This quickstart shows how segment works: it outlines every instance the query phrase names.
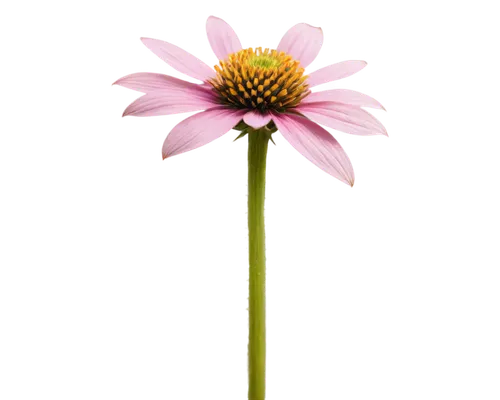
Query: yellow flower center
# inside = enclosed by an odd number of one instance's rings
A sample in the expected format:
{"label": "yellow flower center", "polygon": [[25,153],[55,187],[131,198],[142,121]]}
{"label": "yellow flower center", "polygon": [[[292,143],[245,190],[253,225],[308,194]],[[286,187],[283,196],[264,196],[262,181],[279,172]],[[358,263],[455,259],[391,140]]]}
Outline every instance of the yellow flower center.
{"label": "yellow flower center", "polygon": [[223,104],[245,109],[256,109],[261,111],[272,110],[282,112],[299,104],[301,100],[309,94],[307,81],[307,76],[303,75],[304,69],[300,67],[300,63],[287,54],[273,50],[258,48],[254,51],[251,47],[229,55],[227,59],[215,66],[216,76],[210,83],[218,93]]}

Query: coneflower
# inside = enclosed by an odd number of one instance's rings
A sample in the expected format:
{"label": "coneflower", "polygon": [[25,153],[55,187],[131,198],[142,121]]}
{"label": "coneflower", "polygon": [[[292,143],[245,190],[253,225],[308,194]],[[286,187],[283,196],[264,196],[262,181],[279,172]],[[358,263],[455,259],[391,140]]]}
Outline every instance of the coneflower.
{"label": "coneflower", "polygon": [[238,138],[248,135],[249,144],[248,207],[250,277],[249,282],[249,346],[248,350],[249,386],[248,399],[253,400],[265,400],[265,244],[264,221],[265,175],[268,142],[276,131],[280,132],[289,143],[305,157],[327,173],[352,186],[354,182],[354,172],[348,157],[336,139],[317,123],[339,131],[357,135],[388,135],[383,125],[361,107],[384,108],[374,99],[361,93],[344,89],[310,92],[313,87],[352,75],[367,66],[365,61],[346,61],[328,66],[307,75],[305,69],[319,53],[323,40],[322,30],[304,23],[296,25],[286,32],[276,49],[243,48],[234,30],[224,21],[215,17],[208,17],[207,32],[211,47],[220,61],[213,69],[192,55],[172,44],[154,39],[142,38],[142,42],[155,54],[175,69],[204,83],[196,84],[165,75],[153,73],[137,73],[120,78],[115,84],[145,93],[125,109],[124,116],[155,116],[197,111],[203,111],[184,120],[174,127],[165,140],[162,151],[163,159],[203,146],[233,129],[240,131]]}

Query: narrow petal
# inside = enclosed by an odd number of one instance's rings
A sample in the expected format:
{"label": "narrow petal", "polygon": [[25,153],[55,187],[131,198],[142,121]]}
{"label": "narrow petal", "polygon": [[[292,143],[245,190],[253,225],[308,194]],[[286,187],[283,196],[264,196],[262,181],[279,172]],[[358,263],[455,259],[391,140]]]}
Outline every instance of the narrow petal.
{"label": "narrow petal", "polygon": [[358,72],[364,68],[367,64],[365,61],[352,60],[341,62],[331,65],[310,73],[307,82],[310,88],[318,85],[337,80],[350,76]]}
{"label": "narrow petal", "polygon": [[370,135],[387,135],[386,129],[376,118],[366,111],[358,107],[350,106],[332,102],[320,102],[316,103],[308,103],[300,105],[295,109],[308,118],[318,123],[329,127],[339,131],[351,134],[367,136]]}
{"label": "narrow petal", "polygon": [[285,33],[277,48],[278,51],[283,51],[288,54],[289,54],[295,59],[301,62],[302,67],[307,67],[317,56],[321,48],[323,41],[323,33],[321,28],[312,26],[304,23],[301,23],[294,26]]}
{"label": "narrow petal", "polygon": [[217,106],[218,104],[210,94],[195,90],[184,89],[180,89],[160,90],[148,93],[131,103],[124,112],[123,116],[131,115],[132,116],[142,116],[140,117],[167,115],[186,112],[203,110]]}
{"label": "narrow petal", "polygon": [[210,16],[207,21],[206,28],[209,42],[215,54],[220,61],[226,59],[229,54],[240,51],[242,48],[239,38],[229,24],[228,24],[223,20],[216,17]]}
{"label": "narrow petal", "polygon": [[135,73],[121,78],[112,84],[117,85],[141,92],[146,93],[158,90],[177,89],[182,89],[186,88],[191,89],[199,89],[206,90],[203,86],[189,82],[166,75],[155,73]]}
{"label": "narrow petal", "polygon": [[200,60],[179,47],[163,41],[147,38],[141,38],[142,42],[155,54],[164,61],[177,70],[196,79],[204,81],[215,76],[214,70]]}
{"label": "narrow petal", "polygon": [[236,110],[220,108],[215,108],[194,115],[184,120],[174,127],[167,137],[163,145],[162,153],[164,159],[179,154],[189,151],[209,143],[223,135],[233,128],[242,118],[245,112],[244,110]]}
{"label": "narrow petal", "polygon": [[276,124],[278,129],[290,144],[305,157],[321,169],[345,183],[353,187],[354,181],[354,172],[350,160],[338,142],[323,128],[311,121],[301,116],[289,114],[274,115],[273,120]]}
{"label": "narrow petal", "polygon": [[385,110],[385,108],[376,100],[371,97],[359,92],[345,89],[333,89],[335,90],[330,90],[312,93],[302,100],[302,103],[323,102],[328,101],[360,107],[368,107]]}
{"label": "narrow petal", "polygon": [[244,116],[243,121],[248,125],[256,129],[258,129],[266,125],[271,121],[272,117],[273,116],[269,113],[262,113],[258,111],[248,111]]}

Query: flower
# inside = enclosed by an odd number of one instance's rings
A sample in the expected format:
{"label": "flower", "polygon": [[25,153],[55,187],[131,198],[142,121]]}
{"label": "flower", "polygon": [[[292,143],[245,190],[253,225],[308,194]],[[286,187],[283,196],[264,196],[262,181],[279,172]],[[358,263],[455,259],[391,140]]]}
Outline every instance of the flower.
{"label": "flower", "polygon": [[344,132],[357,135],[388,135],[382,124],[361,107],[383,108],[381,104],[371,97],[351,90],[337,89],[310,93],[313,87],[352,75],[367,66],[365,61],[343,61],[304,75],[305,69],[319,53],[323,40],[323,30],[304,23],[297,24],[287,31],[275,50],[243,48],[234,30],[222,19],[210,16],[206,25],[209,42],[220,62],[213,69],[189,53],[174,45],[157,39],[141,38],[142,42],[155,54],[175,69],[204,83],[196,84],[165,75],[153,73],[135,73],[119,79],[115,84],[145,93],[126,108],[122,116],[155,116],[197,111],[202,111],[184,120],[174,127],[165,140],[162,151],[164,159],[202,146],[218,138],[234,128],[251,134],[252,129],[265,129],[271,134],[278,129],[288,142],[305,157],[327,173],[352,186],[354,182],[354,173],[350,160],[336,139],[317,123]]}

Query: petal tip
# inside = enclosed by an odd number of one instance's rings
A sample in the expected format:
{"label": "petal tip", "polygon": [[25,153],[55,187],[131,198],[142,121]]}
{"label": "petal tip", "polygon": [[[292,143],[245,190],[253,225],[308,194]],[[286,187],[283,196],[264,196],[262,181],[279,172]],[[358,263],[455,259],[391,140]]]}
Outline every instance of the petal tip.
{"label": "petal tip", "polygon": [[163,140],[165,140],[165,138],[163,138],[162,142],[158,147],[158,159],[159,159],[161,163],[167,162],[168,159],[167,154],[164,148],[163,147]]}
{"label": "petal tip", "polygon": [[136,38],[141,44],[144,40],[153,39],[153,36],[147,35],[142,35],[140,36],[136,36]]}

